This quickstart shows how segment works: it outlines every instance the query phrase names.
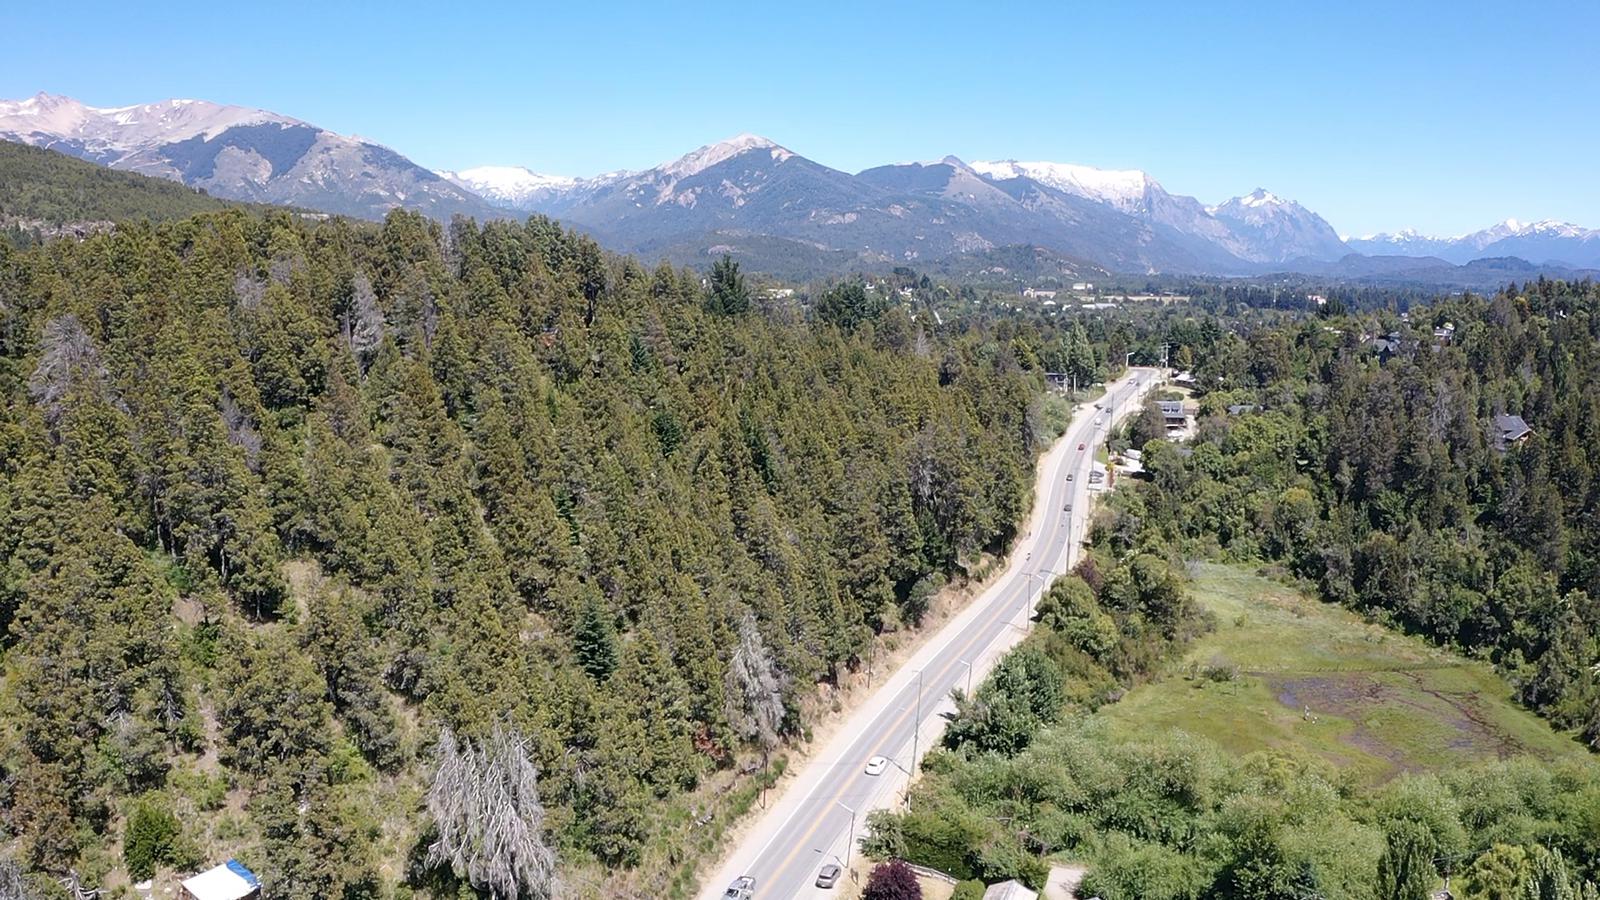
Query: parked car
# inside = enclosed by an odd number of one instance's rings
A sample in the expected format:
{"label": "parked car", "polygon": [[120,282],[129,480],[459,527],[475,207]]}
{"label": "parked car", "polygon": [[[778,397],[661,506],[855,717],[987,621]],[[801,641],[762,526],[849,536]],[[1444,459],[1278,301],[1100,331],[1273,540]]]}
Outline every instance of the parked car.
{"label": "parked car", "polygon": [[756,880],[751,876],[745,875],[734,880],[723,895],[724,900],[752,900]]}
{"label": "parked car", "polygon": [[872,776],[877,776],[882,774],[887,768],[889,764],[889,760],[881,755],[871,757],[867,763],[865,770],[865,774]]}
{"label": "parked car", "polygon": [[821,888],[831,888],[836,885],[842,873],[840,865],[830,863],[821,867],[815,882],[815,886]]}

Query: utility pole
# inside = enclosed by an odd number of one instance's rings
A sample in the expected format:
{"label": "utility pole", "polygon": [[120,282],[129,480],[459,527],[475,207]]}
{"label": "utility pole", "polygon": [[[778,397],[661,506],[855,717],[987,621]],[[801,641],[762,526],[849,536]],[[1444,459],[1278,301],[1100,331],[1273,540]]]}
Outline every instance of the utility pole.
{"label": "utility pole", "polygon": [[856,819],[857,814],[855,810],[836,800],[837,805],[849,812],[851,817],[847,842],[845,861],[846,870],[850,868],[850,863],[854,841],[853,836]]}
{"label": "utility pole", "polygon": [[958,662],[966,668],[966,697],[971,700],[971,689],[972,666],[967,660],[958,660]]}

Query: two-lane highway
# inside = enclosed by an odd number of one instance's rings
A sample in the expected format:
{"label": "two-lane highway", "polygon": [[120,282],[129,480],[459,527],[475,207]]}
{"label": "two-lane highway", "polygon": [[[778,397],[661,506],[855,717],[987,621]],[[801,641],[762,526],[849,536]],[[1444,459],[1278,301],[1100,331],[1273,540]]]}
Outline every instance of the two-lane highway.
{"label": "two-lane highway", "polygon": [[[1158,380],[1158,370],[1140,368],[1111,384],[1099,403],[1082,407],[1041,464],[1030,531],[1013,553],[1002,576],[931,639],[850,717],[843,729],[806,765],[773,807],[756,822],[721,870],[702,884],[701,898],[715,900],[736,876],[747,874],[755,878],[754,898],[776,900],[827,895],[832,892],[812,887],[819,869],[826,864],[859,863],[852,841],[860,838],[867,811],[900,803],[917,761],[942,732],[952,690],[977,684],[1003,653],[1023,637],[1034,605],[1052,579],[1075,564],[1087,511],[1095,450],[1118,420],[1138,409],[1139,401]],[[875,776],[864,773],[869,758],[884,755],[892,762],[885,773]]]}

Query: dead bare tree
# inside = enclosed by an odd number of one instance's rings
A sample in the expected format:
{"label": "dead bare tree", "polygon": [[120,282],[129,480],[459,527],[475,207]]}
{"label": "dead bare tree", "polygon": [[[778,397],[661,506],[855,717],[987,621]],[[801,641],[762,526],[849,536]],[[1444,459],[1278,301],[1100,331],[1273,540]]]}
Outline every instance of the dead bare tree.
{"label": "dead bare tree", "polygon": [[357,274],[354,279],[349,328],[349,340],[352,351],[363,360],[381,344],[387,328],[387,322],[370,281],[365,274]]}
{"label": "dead bare tree", "polygon": [[241,309],[251,311],[258,309],[265,295],[267,286],[266,282],[258,278],[248,269],[241,267],[236,273],[233,288],[237,306]]}
{"label": "dead bare tree", "polygon": [[13,859],[0,857],[0,900],[30,900],[33,896],[29,891],[23,879],[23,875],[20,867]]}
{"label": "dead bare tree", "polygon": [[229,391],[224,388],[219,401],[219,411],[227,430],[229,442],[238,446],[244,451],[247,464],[252,471],[260,472],[259,458],[263,445],[263,440],[252,417],[240,406]]}
{"label": "dead bare tree", "polygon": [[66,396],[75,384],[85,380],[99,387],[107,373],[94,342],[75,315],[65,314],[48,321],[39,340],[40,359],[28,381],[29,396],[42,410],[48,423],[53,427],[59,422]]}
{"label": "dead bare tree", "polygon": [[476,746],[458,741],[452,730],[443,730],[436,752],[436,771],[426,802],[439,836],[426,854],[429,865],[449,864],[456,874],[499,900],[551,900],[558,889],[556,853],[546,844],[543,832],[544,812],[537,793],[537,769],[529,759],[520,734],[497,726],[491,735]]}
{"label": "dead bare tree", "polygon": [[785,679],[776,664],[773,654],[760,635],[754,615],[747,611],[738,626],[739,642],[732,656],[725,677],[727,712],[730,725],[740,738],[758,743],[765,756],[777,742],[785,712],[782,695]]}

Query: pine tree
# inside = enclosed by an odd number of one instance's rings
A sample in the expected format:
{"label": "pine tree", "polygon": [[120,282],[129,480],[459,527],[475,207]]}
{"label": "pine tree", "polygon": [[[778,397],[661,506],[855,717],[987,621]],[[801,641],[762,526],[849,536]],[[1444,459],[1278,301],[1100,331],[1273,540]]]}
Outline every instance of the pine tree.
{"label": "pine tree", "polygon": [[618,655],[613,627],[599,600],[591,596],[585,604],[574,634],[574,653],[579,664],[595,681],[605,681],[616,668]]}
{"label": "pine tree", "polygon": [[750,292],[737,262],[733,261],[729,255],[725,255],[714,263],[710,275],[710,282],[706,308],[715,314],[726,316],[735,316],[746,312],[750,305]]}

